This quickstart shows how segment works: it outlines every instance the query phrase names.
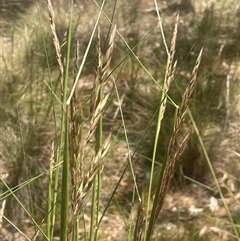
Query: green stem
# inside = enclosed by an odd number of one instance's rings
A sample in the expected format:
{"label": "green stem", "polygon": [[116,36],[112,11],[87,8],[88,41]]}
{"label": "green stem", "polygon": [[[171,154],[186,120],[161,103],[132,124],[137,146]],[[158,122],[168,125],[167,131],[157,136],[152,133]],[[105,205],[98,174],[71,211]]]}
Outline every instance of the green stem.
{"label": "green stem", "polygon": [[[167,98],[167,92],[166,94],[167,89],[167,85],[166,80],[167,82],[167,77],[168,69],[166,69],[164,83],[162,95],[161,97],[159,110],[158,115],[157,125],[155,135],[154,145],[152,158],[152,162],[150,176],[149,186],[148,190],[147,205],[146,216],[147,218],[150,210],[150,205],[152,188],[153,178],[155,166],[157,150],[157,147],[160,133],[162,120],[164,116],[165,108],[164,110],[165,98]],[[151,222],[150,222],[148,227],[147,228],[148,222],[146,222],[145,225],[145,234],[144,240],[148,240],[146,236],[147,232],[147,229],[151,228],[150,226]],[[164,168],[164,166],[162,166],[161,170],[161,174],[163,172]],[[167,66],[169,65],[169,56]],[[154,208],[152,211],[153,214],[154,210]]]}
{"label": "green stem", "polygon": [[67,101],[68,79],[69,75],[70,55],[71,50],[72,26],[73,4],[72,2],[70,17],[67,46],[67,53],[66,64],[64,80],[63,85],[62,109],[62,114],[61,133],[62,139],[61,137],[61,141],[64,136],[63,162],[62,181],[62,186],[61,209],[61,216],[60,241],[67,241],[68,227],[68,211],[69,193],[68,188],[69,190],[69,158],[68,137],[69,115],[69,109],[66,103]]}

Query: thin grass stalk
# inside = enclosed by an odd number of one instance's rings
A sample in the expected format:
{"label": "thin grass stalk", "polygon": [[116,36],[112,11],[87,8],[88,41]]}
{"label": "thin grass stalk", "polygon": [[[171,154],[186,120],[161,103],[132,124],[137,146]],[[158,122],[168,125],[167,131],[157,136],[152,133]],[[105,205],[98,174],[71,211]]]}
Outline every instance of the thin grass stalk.
{"label": "thin grass stalk", "polygon": [[[98,71],[101,71],[97,74],[100,81],[99,81],[101,86],[102,86],[99,91],[99,94],[97,102],[98,103],[103,100],[103,88],[104,78],[107,73],[110,63],[112,55],[116,26],[114,26],[112,33],[111,32],[109,40],[109,44],[107,47],[107,52],[104,57],[105,57],[105,62],[102,62],[102,56],[100,42],[100,28],[99,31],[99,35],[98,40],[99,38],[98,53]],[[95,137],[96,141],[96,147],[95,152],[97,153],[101,147],[103,143],[103,117],[101,112],[100,117],[100,118],[98,123]],[[97,178],[97,196],[96,225],[96,230],[94,240],[97,240],[98,227],[98,223],[99,217],[98,218],[100,207],[100,200],[101,180],[101,175],[100,171],[98,171]]]}
{"label": "thin grass stalk", "polygon": [[[120,182],[122,179],[123,175],[122,175],[118,182],[118,183],[115,187],[112,193],[111,194],[111,195],[106,206],[105,205],[105,209],[104,209],[102,214],[98,221],[98,222],[97,226],[99,227],[103,218],[105,215],[106,211],[107,211],[110,204],[114,196],[118,186],[119,186]],[[113,75],[110,75],[114,72],[112,70],[111,72],[106,78],[106,79],[110,78],[108,77]],[[120,207],[118,203],[117,201],[117,207]],[[114,83],[116,83],[115,79],[113,78],[114,79]],[[127,169],[125,168],[124,174]],[[109,31],[110,33],[110,28]],[[106,42],[107,44],[107,39]],[[123,69],[123,64],[122,67]],[[108,35],[109,37],[109,34]],[[120,208],[119,209],[120,211]],[[125,222],[125,219],[124,220]]]}
{"label": "thin grass stalk", "polygon": [[[106,212],[112,201],[114,197],[118,187],[119,187],[120,183],[124,176],[126,172],[128,167],[129,167],[130,164],[129,161],[123,170],[121,175],[116,185],[112,191],[108,201],[104,210],[101,217],[100,218],[98,224],[99,227],[100,225],[100,224]],[[117,201],[117,206],[120,207],[118,203]],[[125,224],[126,222],[124,218]]]}
{"label": "thin grass stalk", "polygon": [[[12,227],[20,234],[28,241],[35,241],[28,238],[30,237],[26,237],[28,236],[23,232],[13,223],[6,217],[4,215],[4,218],[11,226]],[[47,240],[49,241],[48,238]]]}
{"label": "thin grass stalk", "polygon": [[199,143],[200,143],[202,149],[208,165],[213,178],[219,194],[223,203],[225,209],[230,222],[234,232],[238,240],[240,240],[240,235],[236,225],[233,220],[232,215],[227,204],[223,194],[220,186],[216,175],[212,164],[206,149],[201,136],[198,128],[190,110],[188,110],[188,113],[189,115],[195,131],[197,135]]}
{"label": "thin grass stalk", "polygon": [[[63,166],[62,177],[63,175],[62,182],[62,186],[61,193],[62,191],[61,200],[61,216],[60,241],[67,241],[68,227],[68,213],[69,193],[69,164],[68,145],[68,110],[66,109],[63,113],[66,117],[63,119],[65,123],[65,127],[64,131],[65,131],[64,139],[63,160]],[[67,107],[66,104],[65,107]]]}
{"label": "thin grass stalk", "polygon": [[[102,146],[103,140],[102,141],[103,135],[103,122],[102,111],[98,113],[96,110],[100,103],[104,101],[103,88],[105,80],[105,77],[107,73],[111,60],[113,48],[115,32],[117,27],[115,26],[110,36],[109,41],[107,48],[106,54],[103,55],[101,50],[100,35],[100,29],[98,29],[98,33],[97,56],[97,62],[96,75],[94,83],[94,90],[92,98],[90,107],[92,111],[94,110],[99,116],[98,120],[96,124],[95,138],[96,142],[95,147],[95,153],[97,154]],[[96,177],[95,177],[92,196],[92,204],[91,221],[90,238],[91,241],[93,237],[94,225],[95,227],[94,240],[97,240],[98,234],[98,222],[99,218],[98,216],[100,208],[100,200],[101,178],[101,171],[99,170]]]}
{"label": "thin grass stalk", "polygon": [[201,61],[202,53],[202,49],[200,51],[194,67],[192,73],[189,83],[183,95],[182,101],[180,107],[176,110],[176,114],[175,114],[172,133],[169,140],[167,152],[162,165],[161,170],[157,184],[153,206],[149,223],[147,233],[146,240],[151,240],[153,233],[154,226],[158,217],[164,202],[167,191],[168,191],[169,185],[175,171],[175,167],[178,160],[182,154],[184,150],[190,133],[187,133],[184,137],[180,145],[176,151],[174,147],[175,145],[177,136],[179,132],[181,126],[184,120],[188,107],[190,98],[192,94],[196,84],[197,76],[197,72]]}
{"label": "thin grass stalk", "polygon": [[[54,189],[53,200],[52,202],[53,208],[50,214],[51,215],[51,219],[49,223],[48,222],[48,227],[50,224],[50,235],[49,233],[51,240],[53,237],[54,229],[56,214],[56,205],[58,193],[59,178],[60,170],[60,166],[58,165],[61,161],[61,149],[63,144],[64,130],[64,117],[62,113],[61,131],[60,136],[60,137],[58,141],[58,146],[56,156],[56,160],[57,168],[55,174],[54,185]],[[60,72],[60,79],[61,89],[63,89],[64,68],[63,63],[61,57],[61,47],[56,31],[54,13],[52,5],[51,0],[48,0],[47,3],[49,12],[50,26],[52,31],[53,37],[53,42],[56,52],[56,56]],[[52,94],[56,98],[51,85],[50,89]],[[53,107],[54,106],[54,102],[52,98]],[[60,104],[62,104],[61,101]],[[50,72],[49,75],[50,77]]]}
{"label": "thin grass stalk", "polygon": [[[166,101],[164,101],[165,97],[165,95],[163,91],[162,94],[162,98],[161,96],[160,106],[158,114],[157,127],[156,127],[154,144],[153,153],[151,161],[152,163],[151,167],[149,185],[148,189],[147,204],[146,214],[147,218],[150,211],[151,195],[152,191],[152,187],[155,163],[156,159],[157,147],[158,142],[161,128],[162,118],[163,120],[166,105]],[[144,234],[147,235],[148,224],[146,221],[145,226],[145,230]],[[167,87],[166,82],[167,78],[165,78],[164,85],[164,90],[167,91]],[[148,240],[146,235],[144,238],[144,240]]]}
{"label": "thin grass stalk", "polygon": [[53,239],[52,234],[53,236],[53,232],[54,226],[52,222],[52,215],[54,215],[53,213],[51,216],[52,209],[54,204],[52,203],[52,199],[53,195],[52,192],[53,174],[54,155],[54,141],[52,144],[52,154],[50,158],[50,167],[49,171],[48,186],[48,190],[47,207],[47,237],[51,240]]}
{"label": "thin grass stalk", "polygon": [[[139,226],[137,227],[143,226],[138,224],[137,223],[139,221],[141,220],[139,219],[137,219],[137,222],[136,219],[136,217],[134,215],[135,209],[134,205],[135,203],[135,199],[136,191],[138,188],[138,186],[134,186],[133,189],[131,203],[132,205],[131,206],[129,220],[129,224],[127,226],[128,236],[128,240],[132,240],[132,237],[135,236],[136,231],[134,227],[135,226],[137,225]],[[142,200],[138,200],[138,202],[142,207],[141,203],[142,205]],[[133,221],[135,221],[136,223],[135,225]],[[139,216],[139,213],[138,214]]]}
{"label": "thin grass stalk", "polygon": [[[48,174],[49,170],[47,170],[32,178],[19,184],[11,189],[12,193],[15,193],[25,186],[43,176]],[[2,201],[7,198],[7,197],[11,195],[12,194],[8,191],[6,191],[0,195],[0,201]],[[54,167],[54,171],[60,164],[61,166],[61,161],[59,164]],[[1,178],[0,180],[2,180]]]}
{"label": "thin grass stalk", "polygon": [[[47,213],[47,235],[50,240],[53,240],[53,236],[55,223],[56,213],[56,204],[58,192],[57,193],[58,187],[58,181],[60,169],[60,165],[57,165],[55,172],[55,177],[53,180],[54,162],[54,141],[52,147],[52,155],[50,159],[49,181],[48,182],[48,190]],[[43,30],[41,17],[40,12],[39,5],[37,2],[38,16],[39,20],[42,39],[44,46],[44,51],[45,53],[48,73],[48,77],[50,84],[50,86],[46,83],[51,92],[51,100],[48,109],[46,113],[46,118],[49,114],[51,107],[53,110],[53,115],[55,126],[55,130],[57,130],[57,124],[55,106],[55,98],[57,98],[56,94],[53,91],[53,86],[51,78],[50,67],[48,55],[47,47]],[[53,34],[55,41],[54,40],[56,51],[60,45],[56,34],[54,20],[54,13],[51,4],[48,3],[49,14],[50,18],[50,23]],[[63,66],[61,61],[61,53],[57,50],[59,68],[63,71]],[[64,72],[60,71],[60,78],[63,78],[62,73]],[[60,158],[56,157],[57,163],[60,161]],[[59,156],[59,150],[56,155]],[[58,139],[56,143],[59,143]],[[52,189],[54,190],[52,193]],[[54,188],[53,186],[54,183]]]}
{"label": "thin grass stalk", "polygon": [[[97,52],[97,63],[96,74],[94,82],[93,93],[90,105],[90,109],[92,113],[96,111],[96,108],[102,100],[103,94],[102,96],[101,77],[101,58],[102,52],[101,54],[100,39],[100,31],[98,27],[98,31]],[[91,218],[90,235],[89,240],[93,241],[96,236],[97,236],[97,232],[96,229],[98,220],[99,204],[99,198],[98,194],[100,191],[100,185],[99,172],[97,172],[97,177],[95,177],[93,182],[92,199]],[[101,112],[96,114],[100,115],[99,116],[95,126],[95,152],[96,154],[102,143],[102,134],[100,129],[102,124],[102,116]]]}
{"label": "thin grass stalk", "polygon": [[[99,105],[100,101],[102,101],[103,97],[101,78],[101,69],[102,65],[101,60],[102,56],[100,42],[100,30],[98,27],[97,53],[97,63],[96,74],[94,84],[93,94],[92,99],[90,104],[91,112],[92,112],[96,110],[96,106]],[[90,240],[92,241],[97,238],[97,228],[96,230],[98,220],[99,206],[100,181],[99,172],[97,172],[97,177],[94,178],[94,181],[92,193],[92,200],[91,217],[90,236]],[[102,115],[100,111],[98,120],[96,124],[95,139],[95,153],[97,154],[98,151],[102,144]]]}
{"label": "thin grass stalk", "polygon": [[[105,208],[102,213],[101,218],[100,216],[98,225],[99,227],[102,220],[104,216],[105,217],[106,212],[108,209],[112,200],[114,200],[114,204],[115,204],[117,209],[120,213],[120,214],[123,219],[123,221],[127,227],[128,223],[127,222],[126,214],[124,214],[124,212],[123,208],[120,203],[118,199],[117,199],[115,195],[116,191],[116,186],[118,187],[120,185],[116,185],[114,188],[111,185],[109,180],[107,180],[108,188],[111,189],[111,197],[110,197],[108,202],[105,207]],[[119,179],[122,180],[122,179],[123,178]],[[125,175],[125,172],[124,173]]]}
{"label": "thin grass stalk", "polygon": [[[157,127],[156,126],[154,145],[152,158],[151,161],[152,162],[150,174],[150,178],[148,190],[147,205],[147,206],[146,214],[147,218],[150,210],[150,206],[152,189],[153,178],[155,167],[157,148],[161,128],[161,124],[163,119],[166,108],[167,102],[167,97],[165,93],[168,93],[169,90],[173,80],[175,71],[176,63],[174,63],[174,59],[176,44],[177,34],[177,30],[179,18],[177,15],[175,26],[171,43],[171,47],[170,52],[168,56],[167,66],[164,79],[163,90],[160,101],[160,105],[158,114]],[[145,233],[146,236],[148,228],[148,224],[146,221],[145,226]],[[145,236],[144,241],[147,237]]]}
{"label": "thin grass stalk", "polygon": [[87,56],[93,40],[94,35],[96,31],[97,27],[99,23],[100,18],[103,12],[103,8],[106,0],[103,0],[101,7],[99,6],[98,6],[100,10],[95,24],[89,41],[85,52],[79,69],[75,79],[74,82],[73,87],[71,91],[68,99],[66,103],[69,105],[72,97],[73,95],[79,80],[85,63],[86,61]]}
{"label": "thin grass stalk", "polygon": [[164,31],[162,24],[162,22],[159,9],[158,5],[156,0],[154,0],[155,7],[159,23],[159,26],[160,28],[163,41],[167,54],[169,55],[169,51],[165,36]]}
{"label": "thin grass stalk", "polygon": [[[49,240],[46,234],[45,233],[34,219],[31,214],[21,202],[17,197],[12,190],[2,178],[0,176],[0,180],[4,185],[17,202],[21,207],[25,213],[26,213],[29,218],[33,223],[35,226],[42,234],[46,240]],[[17,227],[14,225],[8,220],[15,228]],[[5,215],[4,218],[5,219],[6,219]]]}
{"label": "thin grass stalk", "polygon": [[[123,129],[124,129],[124,134],[127,146],[128,156],[128,162],[123,171],[110,197],[106,207],[104,211],[104,213],[106,212],[107,208],[110,204],[119,185],[123,177],[126,172],[128,167],[130,166],[130,168],[133,180],[134,185],[133,189],[134,187],[133,193],[135,193],[136,191],[137,198],[139,203],[142,203],[142,201],[138,187],[136,179],[136,176],[133,165],[133,158],[134,154],[131,154],[130,151],[130,147],[128,139],[128,134],[125,123],[123,112],[121,105],[121,102],[119,94],[117,89],[116,82],[114,82],[114,86],[115,88],[118,101],[119,105],[119,109],[121,117]],[[131,225],[130,228],[128,231],[129,238],[127,239],[131,240],[132,235],[131,230]],[[132,203],[134,203],[135,195],[133,194],[133,198]],[[103,215],[102,216],[99,222],[100,223],[102,219]]]}
{"label": "thin grass stalk", "polygon": [[[23,156],[23,164],[26,174],[27,180],[29,180],[30,179],[29,174],[29,172],[26,158],[26,154],[24,146],[24,142],[23,138],[21,125],[19,120],[21,120],[18,107],[17,108],[18,122],[18,126],[20,134],[21,145],[22,151],[21,149]],[[27,186],[28,195],[30,200],[30,209],[32,213],[33,216],[34,212],[33,203],[31,192],[31,183],[27,182],[28,183]]]}
{"label": "thin grass stalk", "polygon": [[[56,51],[57,59],[60,70],[62,91],[62,113],[61,130],[59,147],[59,151],[57,155],[57,163],[60,159],[60,151],[64,142],[63,157],[63,171],[62,190],[61,217],[60,240],[65,241],[67,240],[68,208],[68,200],[69,202],[68,193],[69,180],[68,175],[69,175],[68,170],[68,165],[69,165],[68,161],[69,156],[68,155],[68,109],[66,104],[67,98],[68,76],[70,57],[71,39],[72,19],[73,3],[71,3],[71,9],[69,26],[67,46],[67,53],[65,73],[64,79],[63,81],[64,70],[61,58],[61,49],[59,41],[56,32],[54,20],[54,13],[51,2],[52,1],[48,0],[48,5],[50,17],[50,24],[52,29],[53,37],[53,41]],[[55,218],[55,209],[52,217],[53,223]],[[54,185],[57,187],[57,184]],[[55,196],[54,200],[57,197]]]}
{"label": "thin grass stalk", "polygon": [[[138,189],[135,172],[134,170],[133,163],[133,157],[130,152],[130,145],[129,143],[127,131],[125,122],[123,112],[121,105],[118,106],[120,107],[119,109],[121,117],[122,124],[124,131],[124,136],[126,141],[128,153],[128,163],[125,168],[123,174],[122,174],[116,187],[118,186],[122,178],[128,167],[129,165],[130,167],[130,168],[133,180],[134,186],[135,190],[136,188],[137,199],[138,197],[138,202],[139,202],[143,201],[141,199],[140,193]],[[116,83],[114,83],[115,88],[118,101],[119,104],[120,102],[120,97],[117,88]]]}
{"label": "thin grass stalk", "polygon": [[[26,37],[24,38],[25,44],[26,47],[27,45],[25,56],[26,56],[27,68],[28,68],[27,70],[29,74],[28,83],[28,85],[30,96],[33,96],[33,69],[33,65],[31,64],[33,51],[27,47],[30,45],[28,44],[27,39],[29,37],[28,35],[26,39]],[[31,117],[31,121],[34,122],[35,115],[34,114],[34,102],[32,98],[31,98],[29,102],[29,106],[28,115],[29,116]],[[35,96],[37,94],[35,93],[34,93]],[[31,199],[30,202],[32,202]],[[30,197],[30,194],[29,195]],[[31,205],[32,207],[32,204]]]}
{"label": "thin grass stalk", "polygon": [[[81,175],[83,175],[83,151],[80,144],[82,140],[82,121],[83,123],[82,116],[82,105],[77,103],[76,93],[75,91],[75,95],[73,103],[74,113],[74,115],[71,114],[71,118],[72,116],[77,119],[75,121],[76,129],[73,131],[77,131],[77,133],[74,133],[74,138],[72,138],[72,141],[75,141],[75,146],[76,150],[74,151],[75,163],[75,184],[74,182],[72,188],[74,188],[73,192],[74,198],[73,200],[76,201],[77,199],[77,193],[79,186],[80,180],[82,180]],[[78,240],[79,232],[79,227],[78,216],[80,215],[79,211],[74,215],[73,222],[73,230],[72,239],[73,241],[77,241]],[[80,44],[78,40],[77,41],[76,57],[75,62],[75,72],[74,74],[76,75],[79,68],[78,62],[79,58],[79,54]]]}
{"label": "thin grass stalk", "polygon": [[[100,200],[101,182],[101,170],[98,170],[97,175],[95,178],[94,182],[93,191],[94,189],[93,201],[97,202],[96,203],[96,208],[95,212],[96,216],[94,220],[95,222],[94,226],[95,226],[94,240],[97,240],[98,234],[98,224],[100,208]],[[102,145],[102,138],[103,134],[102,132],[103,122],[102,124],[103,118],[101,113],[98,124],[96,132],[96,154]],[[100,91],[99,96],[99,100],[101,100],[103,97],[103,93],[101,88]]]}
{"label": "thin grass stalk", "polygon": [[65,72],[63,86],[62,109],[62,132],[64,140],[63,159],[62,182],[62,187],[61,210],[60,241],[67,241],[68,231],[68,219],[69,189],[69,138],[68,136],[69,132],[68,127],[69,129],[69,109],[67,104],[68,82],[69,75],[70,57],[71,48],[72,30],[73,5],[73,1],[71,1],[71,7],[69,21],[68,37],[67,44],[67,52]]}
{"label": "thin grass stalk", "polygon": [[[61,158],[59,147],[58,148],[56,157],[56,161],[57,167],[55,171],[55,176],[53,181],[54,185],[53,190],[53,195],[52,200],[51,207],[48,207],[49,211],[52,207],[52,210],[49,214],[50,216],[50,222],[47,224],[50,225],[50,240],[54,239],[53,238],[55,224],[56,216],[56,212],[57,204],[56,206],[58,194],[59,179],[60,169],[61,166],[59,165],[61,162],[60,156]],[[56,142],[59,143],[60,145],[60,142]]]}
{"label": "thin grass stalk", "polygon": [[[77,198],[77,194],[80,184],[82,180],[83,170],[83,156],[82,139],[82,110],[81,103],[78,104],[76,90],[70,103],[70,110],[69,143],[69,152],[70,160],[69,158],[71,179],[70,194],[71,211],[69,221],[68,240],[78,240],[78,216],[80,215],[79,211],[80,207],[76,208],[78,204]],[[79,41],[77,41],[77,46],[75,62],[75,69],[74,74],[76,74],[78,69],[79,49]]]}
{"label": "thin grass stalk", "polygon": [[[48,77],[50,84],[49,86],[47,83],[47,86],[50,90],[52,95],[51,96],[51,100],[49,103],[49,107],[47,108],[46,115],[47,118],[52,107],[53,111],[53,115],[55,126],[55,130],[57,130],[56,125],[57,121],[56,120],[56,115],[54,99],[56,98],[56,95],[53,90],[53,84],[52,82],[50,69],[48,49],[47,50],[46,38],[43,29],[41,16],[40,12],[42,11],[39,8],[39,3],[36,2],[37,9],[39,22],[40,24],[40,29],[42,40],[44,47],[44,52],[46,57],[47,69]],[[61,72],[60,74],[60,79],[61,77]],[[56,83],[56,85],[57,87],[58,83]],[[51,20],[50,23],[51,25]],[[55,88],[56,90],[56,86]]]}

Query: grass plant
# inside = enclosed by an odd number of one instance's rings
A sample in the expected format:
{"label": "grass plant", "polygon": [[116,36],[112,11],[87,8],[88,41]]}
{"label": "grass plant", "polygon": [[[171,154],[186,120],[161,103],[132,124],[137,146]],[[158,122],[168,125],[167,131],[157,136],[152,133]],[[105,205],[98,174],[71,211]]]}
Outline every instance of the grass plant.
{"label": "grass plant", "polygon": [[[238,54],[231,60],[235,64],[228,64],[230,58],[225,48],[229,50],[239,37],[234,31],[229,40],[223,37],[224,33],[233,29],[237,21],[231,26],[227,26],[227,16],[218,16],[215,11],[224,5],[215,2],[204,10],[197,4],[186,1],[176,4],[166,3],[163,8],[154,0],[151,8],[145,8],[149,3],[143,0],[129,3],[122,1],[58,2],[48,0],[44,3],[23,4],[24,10],[16,11],[16,16],[9,15],[13,22],[12,29],[2,33],[1,68],[1,118],[0,129],[3,138],[0,142],[0,205],[0,230],[10,230],[12,238],[0,236],[1,240],[18,240],[18,234],[25,240],[73,241],[122,240],[146,241],[153,240],[225,240],[240,240],[238,223],[234,218],[229,199],[238,201],[237,195],[227,184],[240,168],[237,162],[239,148],[229,142],[239,125],[238,99],[235,94],[239,77],[233,74],[239,60],[239,47],[232,47]],[[218,195],[215,214],[211,204],[204,204],[208,199]],[[192,203],[185,211],[181,211],[181,203],[191,199]],[[5,12],[0,22],[3,27],[9,26]],[[192,9],[187,12],[181,10],[183,5]],[[234,167],[228,163],[234,155]],[[174,17],[169,15],[170,11],[178,12]],[[8,11],[5,1],[1,1],[2,6]],[[191,223],[192,218],[197,220],[197,226]],[[32,17],[32,22],[26,22],[27,16]],[[221,220],[226,224],[222,232]],[[170,223],[173,231],[167,229]],[[200,201],[200,193],[205,194]],[[219,146],[228,152],[220,151]],[[210,223],[202,225],[203,220]],[[219,138],[219,128],[222,132]],[[237,144],[236,133],[234,139]],[[186,224],[182,220],[186,217]]]}

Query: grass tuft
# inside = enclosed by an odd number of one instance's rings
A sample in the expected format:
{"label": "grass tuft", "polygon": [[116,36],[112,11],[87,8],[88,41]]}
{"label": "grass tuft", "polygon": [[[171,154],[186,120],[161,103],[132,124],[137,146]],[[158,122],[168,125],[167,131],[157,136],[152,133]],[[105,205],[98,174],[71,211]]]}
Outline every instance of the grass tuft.
{"label": "grass tuft", "polygon": [[0,239],[5,241],[12,240],[69,240],[73,241],[86,240],[220,240],[239,240],[238,200],[239,196],[239,100],[239,35],[236,30],[239,24],[236,0],[221,2],[212,1],[207,4],[187,0],[163,2],[161,6],[155,1],[96,1],[44,2],[20,1],[8,2],[0,0],[1,7],[0,66],[1,75],[0,88],[0,133]]}

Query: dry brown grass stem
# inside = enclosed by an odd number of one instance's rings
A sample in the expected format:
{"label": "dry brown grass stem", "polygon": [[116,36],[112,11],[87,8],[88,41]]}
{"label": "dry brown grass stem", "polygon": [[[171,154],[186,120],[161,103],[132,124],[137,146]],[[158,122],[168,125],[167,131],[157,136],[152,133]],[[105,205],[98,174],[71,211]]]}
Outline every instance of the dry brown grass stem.
{"label": "dry brown grass stem", "polygon": [[[83,182],[85,182],[83,175],[83,164],[84,150],[83,146],[85,146],[82,140],[83,130],[82,103],[78,101],[77,97],[76,90],[75,90],[71,99],[70,104],[70,110],[69,133],[69,163],[71,180],[70,187],[70,195],[71,211],[69,219],[69,228],[68,233],[69,241],[73,231],[73,226],[74,220],[79,210],[79,203],[77,190],[78,190]],[[78,69],[79,49],[79,41],[77,41],[77,46],[75,60],[75,67],[74,74],[76,75]],[[89,173],[85,178],[88,178]]]}
{"label": "dry brown grass stem", "polygon": [[110,93],[107,94],[100,99],[101,91],[106,80],[103,78],[105,77],[109,67],[111,60],[114,42],[114,39],[116,30],[116,26],[115,25],[110,36],[107,49],[105,54],[103,54],[101,49],[100,34],[100,29],[98,29],[98,33],[97,54],[97,64],[96,71],[93,88],[93,91],[90,103],[90,112],[92,113],[89,132],[87,136],[87,143],[91,138],[93,134],[94,134],[97,127],[98,122],[101,116],[102,111],[105,106],[110,95]]}
{"label": "dry brown grass stem", "polygon": [[[172,135],[169,144],[168,149],[168,153],[167,155],[169,159],[167,162],[165,175],[164,180],[168,184],[169,184],[174,172],[176,163],[183,151],[190,133],[189,132],[186,134],[177,150],[178,151],[174,151],[175,148],[174,148],[176,141],[181,125],[183,122],[187,111],[190,98],[196,85],[197,77],[197,73],[201,60],[202,52],[202,48],[200,51],[194,67],[192,73],[190,80],[185,92],[184,92],[181,104],[177,112],[174,122]],[[166,185],[167,189],[168,185]]]}
{"label": "dry brown grass stem", "polygon": [[[187,111],[190,98],[196,85],[197,76],[197,72],[201,61],[202,52],[203,48],[200,51],[194,67],[192,73],[189,83],[183,95],[182,101],[180,107],[176,111],[176,115],[174,121],[172,133],[168,146],[166,165],[164,171],[160,192],[158,197],[157,206],[154,215],[153,227],[154,227],[157,219],[162,208],[168,189],[176,168],[176,164],[183,152],[186,146],[190,134],[190,130],[185,135],[176,151],[175,152],[176,141],[180,128],[184,120]],[[153,235],[153,229],[150,234]]]}
{"label": "dry brown grass stem", "polygon": [[174,63],[174,60],[176,49],[177,34],[178,30],[179,19],[179,15],[177,15],[174,29],[173,34],[173,38],[172,36],[170,51],[168,64],[167,69],[167,82],[166,80],[167,89],[169,89],[174,79],[174,78],[176,67],[177,62],[175,61]]}
{"label": "dry brown grass stem", "polygon": [[116,30],[116,25],[115,25],[112,32],[110,36],[109,42],[106,52],[106,54],[104,55],[101,50],[100,33],[100,29],[98,29],[98,35],[97,54],[97,64],[95,77],[94,81],[93,92],[90,105],[90,111],[92,112],[95,110],[99,100],[98,100],[101,88],[102,88],[105,81],[104,78],[105,77],[109,67],[111,60],[114,43],[114,39]]}
{"label": "dry brown grass stem", "polygon": [[181,106],[180,106],[177,114],[176,125],[177,126],[181,124],[185,116],[185,114],[187,110],[189,101],[192,94],[194,90],[196,85],[197,75],[197,74],[201,60],[202,56],[203,48],[202,48],[199,53],[193,69],[189,83],[187,88],[184,94],[183,95],[182,102]]}
{"label": "dry brown grass stem", "polygon": [[56,56],[60,71],[61,77],[63,78],[64,69],[61,57],[61,47],[56,31],[55,22],[54,15],[55,17],[52,5],[51,0],[47,0],[48,7],[49,13],[50,24],[53,36],[53,42],[56,52]]}
{"label": "dry brown grass stem", "polygon": [[[167,164],[165,169],[163,179],[162,186],[158,201],[158,205],[156,210],[156,214],[158,214],[159,214],[162,208],[167,192],[171,181],[175,172],[176,166],[177,161],[178,161],[186,147],[188,138],[189,138],[190,132],[188,132],[183,139],[177,150],[174,154],[172,158],[169,155],[169,159],[167,160]],[[157,215],[156,216],[157,219]],[[155,221],[156,223],[156,220]]]}
{"label": "dry brown grass stem", "polygon": [[101,72],[101,77],[102,81],[103,81],[108,69],[109,68],[112,56],[113,48],[114,44],[114,40],[116,31],[116,25],[114,25],[114,27],[111,34],[110,33],[110,38],[108,44],[107,50],[105,55],[102,57],[104,57],[102,61]]}
{"label": "dry brown grass stem", "polygon": [[[79,215],[80,210],[81,212],[81,207],[84,200],[84,199],[89,192],[93,185],[93,182],[94,178],[98,172],[98,171],[102,169],[102,164],[100,164],[100,160],[99,160],[94,159],[91,163],[89,169],[86,174],[85,174],[83,179],[79,180],[76,184],[79,186],[75,187],[77,186],[72,186],[72,189],[70,190],[71,198],[71,211],[68,226],[69,227],[68,232],[68,240],[70,240],[71,235],[72,237],[73,228],[75,221]],[[75,171],[74,173],[70,173],[74,175],[75,175]],[[76,189],[77,187],[78,187],[77,192]],[[77,169],[73,170],[74,171]]]}
{"label": "dry brown grass stem", "polygon": [[[70,124],[69,131],[69,157],[70,155],[69,161],[70,165],[71,177],[72,186],[73,188],[77,184],[77,180],[81,180],[80,174],[82,173],[82,165],[81,158],[83,155],[82,140],[83,127],[82,108],[81,103],[77,100],[76,91],[75,91],[71,100],[70,105],[70,119],[69,126]],[[77,47],[75,59],[75,69],[74,74],[76,75],[78,67],[79,52],[78,51],[79,44],[77,40]]]}
{"label": "dry brown grass stem", "polygon": [[170,52],[168,58],[167,68],[166,73],[166,80],[164,84],[163,91],[164,89],[164,94],[162,97],[162,107],[160,111],[161,113],[162,118],[161,119],[163,118],[166,108],[167,104],[167,94],[170,88],[172,83],[173,83],[176,67],[177,62],[175,61],[174,63],[174,59],[176,50],[177,30],[178,30],[179,17],[177,14],[177,16],[173,33],[173,36],[171,41],[171,45]]}
{"label": "dry brown grass stem", "polygon": [[138,207],[137,218],[136,223],[134,237],[135,235],[134,240],[141,241],[139,240],[143,240],[143,234],[146,218],[146,214],[141,201],[140,203],[139,201]]}
{"label": "dry brown grass stem", "polygon": [[111,144],[111,134],[109,134],[102,146],[98,151],[95,157],[92,159],[89,170],[80,184],[79,188],[77,192],[76,200],[77,200],[76,205],[73,210],[73,213],[76,214],[83,201],[83,200],[89,191],[93,184],[93,182],[94,178],[98,171],[102,171],[103,167],[103,163],[102,161],[108,150]]}
{"label": "dry brown grass stem", "polygon": [[105,95],[101,101],[99,101],[99,102],[95,108],[95,110],[92,114],[90,124],[90,129],[86,139],[87,141],[88,142],[89,142],[96,130],[98,122],[101,116],[101,114],[109,98],[110,94],[111,93],[109,93]]}
{"label": "dry brown grass stem", "polygon": [[197,76],[197,72],[201,61],[202,53],[203,49],[201,49],[198,56],[193,69],[189,83],[183,95],[182,101],[180,107],[177,109],[176,114],[174,121],[172,136],[169,143],[168,150],[168,156],[172,156],[173,151],[174,149],[174,145],[176,141],[176,138],[182,123],[183,123],[188,107],[190,98],[191,98],[193,92],[196,85]]}
{"label": "dry brown grass stem", "polygon": [[6,204],[6,200],[3,200],[0,211],[0,229],[1,231],[3,220],[4,212]]}

